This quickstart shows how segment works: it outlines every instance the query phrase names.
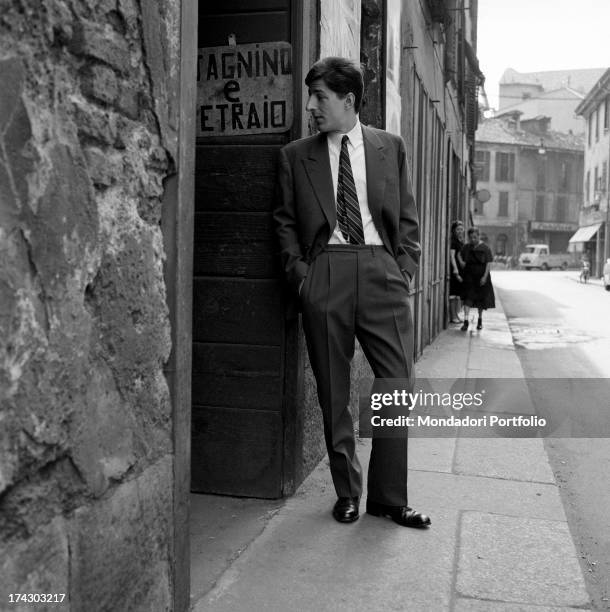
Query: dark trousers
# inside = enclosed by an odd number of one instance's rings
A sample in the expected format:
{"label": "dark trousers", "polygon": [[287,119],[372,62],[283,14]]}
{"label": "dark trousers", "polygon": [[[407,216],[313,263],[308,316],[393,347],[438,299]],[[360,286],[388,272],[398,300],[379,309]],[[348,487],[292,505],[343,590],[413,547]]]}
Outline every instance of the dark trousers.
{"label": "dark trousers", "polygon": [[[304,328],[311,365],[316,379],[319,402],[322,410],[326,443],[332,476],[337,495],[341,497],[360,497],[362,492],[362,471],[356,454],[353,421],[348,407],[350,399],[350,364],[354,354],[355,337],[360,344],[376,378],[410,378],[412,372],[413,330],[411,311],[408,299],[408,286],[394,258],[384,247],[340,245],[329,245],[312,263],[301,291]],[[402,436],[390,438],[373,437],[368,476],[368,500],[393,506],[407,506],[407,437],[405,428]]]}

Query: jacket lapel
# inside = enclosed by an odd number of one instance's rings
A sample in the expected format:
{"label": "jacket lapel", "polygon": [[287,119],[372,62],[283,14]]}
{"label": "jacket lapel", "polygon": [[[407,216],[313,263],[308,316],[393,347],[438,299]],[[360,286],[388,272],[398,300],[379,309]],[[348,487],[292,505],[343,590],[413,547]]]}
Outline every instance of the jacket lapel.
{"label": "jacket lapel", "polygon": [[331,228],[336,225],[336,205],[330,166],[327,139],[325,134],[320,134],[313,139],[307,157],[303,157],[303,163],[314,192]]}
{"label": "jacket lapel", "polygon": [[366,126],[362,126],[365,154],[367,188],[368,206],[376,228],[383,228],[381,213],[384,200],[387,170],[386,165],[383,141],[371,130]]}

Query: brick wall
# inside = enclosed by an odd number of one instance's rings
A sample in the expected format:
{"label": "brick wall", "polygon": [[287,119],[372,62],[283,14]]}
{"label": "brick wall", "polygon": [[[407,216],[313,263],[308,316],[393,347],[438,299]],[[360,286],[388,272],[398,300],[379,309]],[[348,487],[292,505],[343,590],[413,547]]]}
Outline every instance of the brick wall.
{"label": "brick wall", "polygon": [[[0,17],[0,343],[0,609],[5,609],[8,592],[65,592],[73,610],[163,610],[171,608],[172,476],[171,406],[162,367],[170,353],[170,331],[163,276],[164,249],[160,226],[164,180],[173,173],[177,142],[178,3],[125,0],[5,0]],[[66,603],[53,609],[70,609]]]}

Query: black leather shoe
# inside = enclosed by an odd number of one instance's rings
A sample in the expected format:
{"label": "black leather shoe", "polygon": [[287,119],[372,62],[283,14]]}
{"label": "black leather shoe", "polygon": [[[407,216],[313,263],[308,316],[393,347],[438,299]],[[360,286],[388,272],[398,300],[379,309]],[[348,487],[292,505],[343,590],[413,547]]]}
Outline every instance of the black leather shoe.
{"label": "black leather shoe", "polygon": [[420,513],[407,506],[398,507],[381,504],[367,500],[366,508],[366,512],[374,516],[388,516],[395,522],[401,526],[419,528],[425,528],[431,525],[430,517]]}
{"label": "black leather shoe", "polygon": [[462,330],[460,331],[467,331],[469,326],[469,321],[466,319],[465,319],[460,329]]}
{"label": "black leather shoe", "polygon": [[338,522],[349,523],[356,521],[359,517],[359,499],[350,497],[339,497],[333,509],[332,515]]}

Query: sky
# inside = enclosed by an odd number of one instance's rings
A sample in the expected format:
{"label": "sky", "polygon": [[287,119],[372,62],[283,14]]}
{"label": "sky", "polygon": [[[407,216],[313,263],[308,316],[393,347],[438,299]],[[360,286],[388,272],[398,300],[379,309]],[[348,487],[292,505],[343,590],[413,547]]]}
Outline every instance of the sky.
{"label": "sky", "polygon": [[505,69],[509,67],[521,72],[586,68],[599,68],[610,67],[610,0],[479,0],[478,9],[477,55],[481,69],[485,76],[485,90],[492,108],[498,108],[498,83]]}

